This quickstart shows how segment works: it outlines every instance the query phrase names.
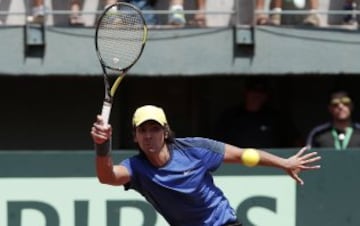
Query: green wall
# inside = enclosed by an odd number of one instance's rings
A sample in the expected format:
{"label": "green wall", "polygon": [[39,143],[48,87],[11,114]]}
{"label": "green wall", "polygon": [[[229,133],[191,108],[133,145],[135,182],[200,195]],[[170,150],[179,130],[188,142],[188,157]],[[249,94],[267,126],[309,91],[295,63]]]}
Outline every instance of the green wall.
{"label": "green wall", "polygon": [[[137,225],[144,220],[144,225],[162,225],[166,225],[163,221],[141,197],[130,191],[126,192],[123,189],[100,184],[95,178],[94,157],[94,151],[40,151],[0,151],[0,182],[2,193],[0,197],[0,225],[15,226],[20,226],[22,221],[27,220],[23,225],[42,225],[38,222],[52,221],[53,225],[72,226],[88,226],[94,223],[111,226],[120,225],[116,222],[129,223],[136,221],[133,225]],[[360,208],[358,203],[360,184],[358,178],[360,153],[358,149],[340,152],[332,150],[317,149],[322,158],[320,170],[300,174],[305,182],[304,186],[296,185],[294,181],[280,170],[266,167],[247,168],[243,166],[231,164],[223,165],[215,174],[215,181],[224,191],[231,201],[239,216],[247,226],[258,225],[317,226],[321,225],[334,226],[358,226],[360,222],[359,212]],[[114,150],[113,155],[116,162],[135,153],[134,151]],[[268,150],[283,157],[288,157],[296,152],[296,149]],[[110,214],[106,224],[103,213],[112,209],[125,211],[115,215]],[[96,219],[91,211],[96,211]],[[268,222],[264,223],[262,219]]]}

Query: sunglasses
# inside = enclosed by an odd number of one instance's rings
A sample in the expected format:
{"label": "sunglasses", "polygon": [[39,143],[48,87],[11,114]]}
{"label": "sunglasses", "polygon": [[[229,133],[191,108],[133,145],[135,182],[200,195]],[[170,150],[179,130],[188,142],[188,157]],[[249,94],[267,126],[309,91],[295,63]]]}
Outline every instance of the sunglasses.
{"label": "sunglasses", "polygon": [[330,104],[334,106],[336,106],[340,104],[346,105],[350,105],[352,101],[349,97],[342,97],[340,98],[335,98],[331,100]]}

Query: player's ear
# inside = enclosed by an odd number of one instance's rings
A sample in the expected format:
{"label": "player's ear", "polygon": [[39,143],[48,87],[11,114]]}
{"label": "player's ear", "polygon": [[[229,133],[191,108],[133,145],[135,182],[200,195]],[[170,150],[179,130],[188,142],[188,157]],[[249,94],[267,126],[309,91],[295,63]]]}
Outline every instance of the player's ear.
{"label": "player's ear", "polygon": [[168,126],[167,128],[165,125],[164,130],[164,137],[166,140],[169,136]]}
{"label": "player's ear", "polygon": [[138,143],[136,136],[136,133],[134,129],[132,134],[133,136],[133,141],[136,143]]}

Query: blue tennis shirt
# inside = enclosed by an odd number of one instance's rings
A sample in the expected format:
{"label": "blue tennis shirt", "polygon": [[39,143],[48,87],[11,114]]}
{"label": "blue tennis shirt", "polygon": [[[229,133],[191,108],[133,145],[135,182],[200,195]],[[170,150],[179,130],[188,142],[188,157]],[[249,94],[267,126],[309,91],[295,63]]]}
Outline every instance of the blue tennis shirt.
{"label": "blue tennis shirt", "polygon": [[165,166],[158,168],[153,166],[142,153],[124,160],[120,163],[127,168],[131,175],[131,181],[125,185],[125,189],[134,189],[144,196],[153,206],[168,222],[171,226],[220,226],[230,221],[234,221],[236,218],[235,212],[221,190],[215,186],[211,173],[217,169],[222,163],[224,154],[224,143],[205,138],[177,138],[173,144],[169,145],[170,157],[169,161]]}

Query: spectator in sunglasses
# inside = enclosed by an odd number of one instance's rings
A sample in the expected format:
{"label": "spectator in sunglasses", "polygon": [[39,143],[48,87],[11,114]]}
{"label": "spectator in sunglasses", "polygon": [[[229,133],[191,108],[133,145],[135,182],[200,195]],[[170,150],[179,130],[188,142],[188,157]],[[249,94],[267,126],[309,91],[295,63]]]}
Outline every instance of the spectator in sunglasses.
{"label": "spectator in sunglasses", "polygon": [[360,147],[360,123],[353,122],[352,118],[353,104],[352,100],[346,91],[336,91],[331,94],[330,99],[328,106],[328,109],[331,116],[331,120],[324,124],[317,126],[310,131],[308,138],[306,143],[312,147],[319,148],[332,148],[336,150],[343,150],[349,148],[356,147]]}

